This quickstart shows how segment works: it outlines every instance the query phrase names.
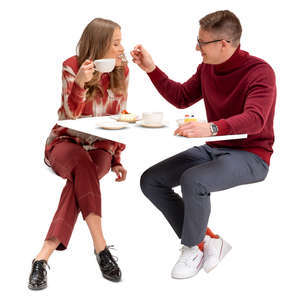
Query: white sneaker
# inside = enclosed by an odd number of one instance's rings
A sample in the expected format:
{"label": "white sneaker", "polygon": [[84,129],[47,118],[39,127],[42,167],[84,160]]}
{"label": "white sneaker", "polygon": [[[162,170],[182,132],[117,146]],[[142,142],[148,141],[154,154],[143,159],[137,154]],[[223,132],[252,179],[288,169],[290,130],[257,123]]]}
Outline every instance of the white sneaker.
{"label": "white sneaker", "polygon": [[206,235],[204,241],[204,261],[203,266],[204,270],[208,273],[209,272],[217,266],[218,264],[231,249],[232,248],[230,244],[220,237],[218,238],[212,238]]}
{"label": "white sneaker", "polygon": [[189,247],[185,246],[184,245],[181,249],[181,255],[172,270],[171,275],[173,278],[180,279],[188,278],[193,276],[197,274],[202,267],[203,263],[203,253],[199,248],[198,246]]}

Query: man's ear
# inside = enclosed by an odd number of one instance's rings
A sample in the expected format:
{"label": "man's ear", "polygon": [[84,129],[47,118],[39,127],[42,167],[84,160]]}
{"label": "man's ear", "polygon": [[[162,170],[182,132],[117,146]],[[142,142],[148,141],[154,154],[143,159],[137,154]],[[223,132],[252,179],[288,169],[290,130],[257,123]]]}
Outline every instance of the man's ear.
{"label": "man's ear", "polygon": [[225,49],[228,45],[227,44],[229,43],[224,40],[221,41],[222,47],[223,48]]}

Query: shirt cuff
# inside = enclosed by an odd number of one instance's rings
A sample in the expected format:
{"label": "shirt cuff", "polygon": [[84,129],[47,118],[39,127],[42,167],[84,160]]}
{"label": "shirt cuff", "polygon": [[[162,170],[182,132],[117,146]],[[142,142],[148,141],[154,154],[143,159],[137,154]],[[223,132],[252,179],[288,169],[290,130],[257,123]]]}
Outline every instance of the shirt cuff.
{"label": "shirt cuff", "polygon": [[147,73],[147,74],[150,78],[152,80],[157,80],[161,78],[166,76],[156,65],[155,68],[152,72]]}
{"label": "shirt cuff", "polygon": [[218,131],[217,135],[219,136],[223,135],[227,135],[231,134],[231,129],[228,123],[225,119],[223,119],[213,122],[212,123],[216,125],[218,127]]}

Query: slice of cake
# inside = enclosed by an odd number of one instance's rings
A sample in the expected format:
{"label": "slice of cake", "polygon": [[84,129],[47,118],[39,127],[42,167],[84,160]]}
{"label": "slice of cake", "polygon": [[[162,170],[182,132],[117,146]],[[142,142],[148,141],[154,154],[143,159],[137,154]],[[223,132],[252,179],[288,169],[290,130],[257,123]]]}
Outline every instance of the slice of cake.
{"label": "slice of cake", "polygon": [[135,114],[129,113],[125,110],[123,110],[120,115],[119,117],[119,121],[128,122],[132,122],[132,123],[136,122],[136,118],[137,116]]}

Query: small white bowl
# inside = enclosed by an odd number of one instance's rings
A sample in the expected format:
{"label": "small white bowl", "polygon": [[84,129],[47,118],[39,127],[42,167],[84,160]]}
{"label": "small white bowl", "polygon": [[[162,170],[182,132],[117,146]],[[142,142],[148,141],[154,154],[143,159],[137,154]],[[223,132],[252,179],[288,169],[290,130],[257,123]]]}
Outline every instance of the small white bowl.
{"label": "small white bowl", "polygon": [[144,124],[158,124],[162,123],[163,119],[163,112],[144,112],[142,115],[142,119]]}
{"label": "small white bowl", "polygon": [[184,119],[177,119],[176,121],[178,125],[180,125],[184,124]]}

